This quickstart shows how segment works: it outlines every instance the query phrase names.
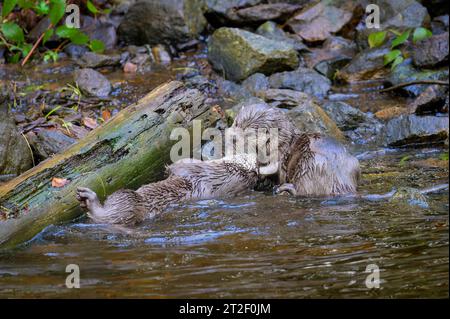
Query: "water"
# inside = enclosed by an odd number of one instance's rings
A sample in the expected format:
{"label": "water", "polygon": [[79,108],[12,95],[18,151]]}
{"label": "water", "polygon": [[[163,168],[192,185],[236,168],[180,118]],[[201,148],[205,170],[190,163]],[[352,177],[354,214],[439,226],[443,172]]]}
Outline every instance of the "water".
{"label": "water", "polygon": [[[252,192],[236,198],[196,202],[172,208],[163,215],[133,230],[131,235],[100,225],[96,225],[83,218],[66,225],[50,226],[29,243],[14,250],[0,253],[0,297],[76,297],[97,298],[102,297],[195,298],[221,297],[246,298],[361,298],[448,297],[449,261],[448,192],[428,196],[428,208],[393,202],[369,202],[360,200],[302,199]],[[361,184],[361,192],[383,193],[395,186],[423,187],[448,181],[448,168],[437,160],[442,151],[437,149],[379,152],[372,157],[365,155],[362,165],[364,174]],[[67,289],[65,284],[67,264],[80,265],[81,289]],[[380,289],[367,289],[365,283],[367,275],[366,267],[372,263],[380,268]],[[424,164],[434,161],[440,165]]]}

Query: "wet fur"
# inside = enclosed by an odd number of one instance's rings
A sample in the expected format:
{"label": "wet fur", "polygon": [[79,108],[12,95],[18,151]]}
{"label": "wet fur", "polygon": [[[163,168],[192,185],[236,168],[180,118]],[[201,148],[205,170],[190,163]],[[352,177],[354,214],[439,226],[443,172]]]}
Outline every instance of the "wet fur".
{"label": "wet fur", "polygon": [[152,217],[160,213],[170,205],[194,199],[204,199],[231,196],[253,188],[256,184],[257,178],[256,160],[244,155],[231,158],[207,161],[190,160],[190,159],[181,160],[167,167],[168,176],[165,180],[145,185],[136,190],[120,190],[110,195],[102,206],[95,192],[86,188],[78,188],[77,197],[83,207],[88,210],[88,214],[95,222],[128,226],[133,226],[141,222],[146,218]]}
{"label": "wet fur", "polygon": [[356,192],[360,171],[358,160],[348,152],[344,146],[333,138],[317,134],[309,134],[300,132],[287,116],[283,110],[274,108],[262,103],[243,107],[236,117],[232,127],[244,129],[273,128],[278,128],[279,152],[278,181],[280,185],[278,192],[286,191],[296,196],[325,196],[351,194]]}

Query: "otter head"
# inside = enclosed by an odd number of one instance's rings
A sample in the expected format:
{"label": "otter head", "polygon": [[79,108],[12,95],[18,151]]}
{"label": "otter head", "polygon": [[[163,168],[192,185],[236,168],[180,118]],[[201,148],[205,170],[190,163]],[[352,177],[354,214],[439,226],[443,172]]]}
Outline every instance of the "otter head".
{"label": "otter head", "polygon": [[301,134],[298,130],[286,115],[283,110],[274,108],[264,103],[258,103],[244,106],[237,115],[232,126],[226,133],[234,137],[234,139],[225,137],[226,151],[230,150],[236,153],[243,152],[236,149],[244,147],[244,152],[249,153],[254,152],[256,155],[259,174],[263,176],[276,174],[279,170],[280,159],[287,153],[289,149],[294,136]]}

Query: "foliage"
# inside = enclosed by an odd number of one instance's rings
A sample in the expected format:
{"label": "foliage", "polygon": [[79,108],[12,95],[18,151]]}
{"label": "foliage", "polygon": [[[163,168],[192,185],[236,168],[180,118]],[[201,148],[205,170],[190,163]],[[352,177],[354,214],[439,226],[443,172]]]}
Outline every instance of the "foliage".
{"label": "foliage", "polygon": [[[66,0],[5,0],[0,19],[0,45],[4,45],[8,51],[7,57],[9,62],[16,63],[27,56],[33,48],[33,43],[28,42],[26,35],[29,30],[21,26],[20,13],[25,13],[30,10],[40,19],[48,18],[51,24],[42,36],[42,41],[34,44],[46,48],[46,43],[52,39],[57,39],[61,44],[57,48],[52,50],[46,49],[42,59],[45,61],[56,61],[58,57],[58,51],[62,49],[67,44],[71,43],[79,45],[84,45],[94,52],[100,52],[104,51],[105,47],[102,41],[94,39],[89,39],[88,35],[78,29],[70,27],[61,23],[66,11]],[[86,4],[87,10],[95,16],[109,13],[109,10],[102,10],[96,7],[92,1],[88,0]]]}
{"label": "foliage", "polygon": [[[368,38],[368,43],[371,48],[379,47],[385,43],[389,31],[395,35],[395,37],[391,43],[391,51],[387,53],[384,57],[384,65],[388,65],[391,64],[391,69],[393,69],[398,65],[403,62],[405,57],[403,52],[396,48],[407,42],[410,37],[412,30],[407,30],[403,32],[399,32],[396,30],[388,29],[390,30],[375,32],[370,34]],[[412,40],[414,44],[432,36],[432,32],[424,27],[419,27],[413,30]]]}

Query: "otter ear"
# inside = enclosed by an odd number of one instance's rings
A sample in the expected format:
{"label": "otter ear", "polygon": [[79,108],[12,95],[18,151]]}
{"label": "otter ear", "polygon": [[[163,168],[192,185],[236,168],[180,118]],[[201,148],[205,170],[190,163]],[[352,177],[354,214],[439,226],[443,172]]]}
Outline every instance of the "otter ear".
{"label": "otter ear", "polygon": [[263,176],[266,176],[276,174],[278,171],[278,161],[274,163],[270,163],[269,165],[265,166],[259,167],[259,174]]}

